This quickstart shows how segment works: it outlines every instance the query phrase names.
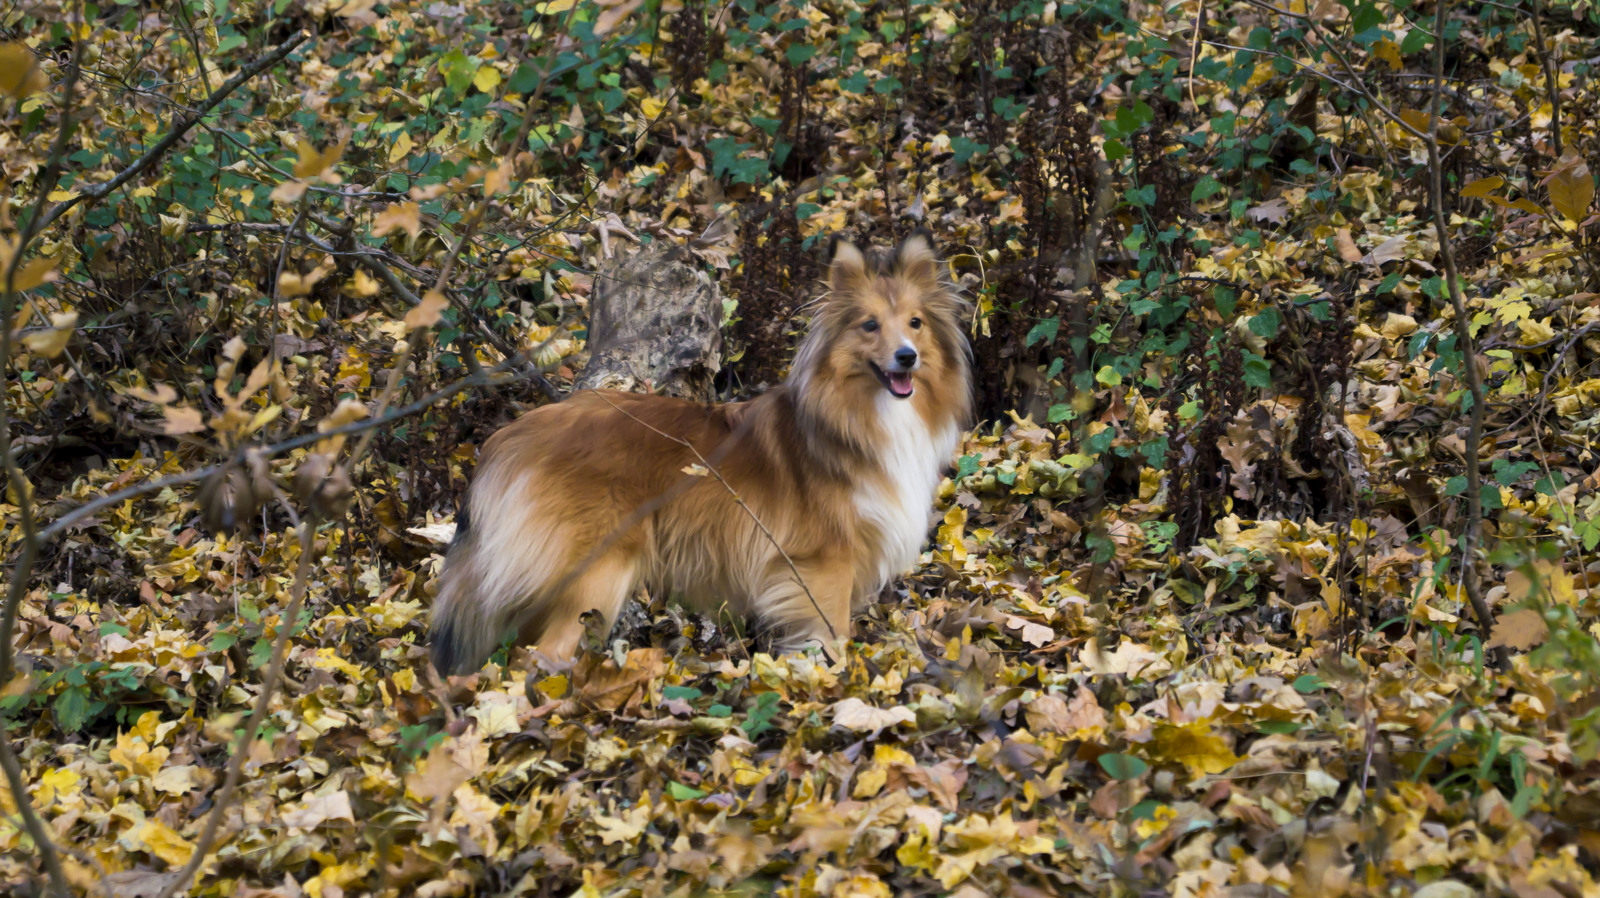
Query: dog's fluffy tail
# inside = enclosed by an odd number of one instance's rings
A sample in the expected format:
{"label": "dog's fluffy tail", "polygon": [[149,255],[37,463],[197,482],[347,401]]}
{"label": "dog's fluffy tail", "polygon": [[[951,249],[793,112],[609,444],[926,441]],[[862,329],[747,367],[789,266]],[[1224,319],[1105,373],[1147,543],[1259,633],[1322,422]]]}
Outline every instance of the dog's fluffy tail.
{"label": "dog's fluffy tail", "polygon": [[503,476],[503,471],[489,465],[470,490],[457,521],[457,533],[447,553],[438,591],[432,610],[429,638],[432,662],[441,675],[464,674],[478,670],[507,635],[544,611],[546,589],[564,557],[563,546],[555,545],[560,530],[540,521],[534,503],[528,501],[531,484]]}

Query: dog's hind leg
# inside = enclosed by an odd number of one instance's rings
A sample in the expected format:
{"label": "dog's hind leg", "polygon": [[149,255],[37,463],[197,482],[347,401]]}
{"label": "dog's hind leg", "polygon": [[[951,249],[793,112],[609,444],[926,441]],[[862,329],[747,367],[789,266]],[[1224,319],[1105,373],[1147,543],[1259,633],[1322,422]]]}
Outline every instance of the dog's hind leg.
{"label": "dog's hind leg", "polygon": [[784,559],[777,559],[770,565],[752,609],[765,623],[778,629],[780,634],[776,647],[780,652],[793,652],[811,645],[820,646],[832,656],[842,643],[853,635],[850,610],[853,576],[847,559],[825,557],[820,559],[797,562],[793,570]]}
{"label": "dog's hind leg", "polygon": [[635,587],[637,566],[625,553],[614,551],[591,563],[574,577],[563,593],[549,604],[547,614],[523,632],[525,642],[553,660],[569,659],[576,653],[584,633],[582,614],[592,610],[601,616],[604,629],[608,632]]}

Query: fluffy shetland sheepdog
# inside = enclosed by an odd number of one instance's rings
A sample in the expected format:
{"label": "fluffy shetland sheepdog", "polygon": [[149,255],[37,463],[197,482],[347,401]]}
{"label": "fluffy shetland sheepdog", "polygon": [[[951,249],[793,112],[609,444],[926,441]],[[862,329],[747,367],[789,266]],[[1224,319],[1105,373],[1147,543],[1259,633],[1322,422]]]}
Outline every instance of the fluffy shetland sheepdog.
{"label": "fluffy shetland sheepdog", "polygon": [[945,278],[925,235],[906,239],[882,265],[872,265],[848,242],[836,242],[823,297],[785,383],[750,401],[709,406],[667,397],[601,391],[583,392],[526,414],[487,440],[443,568],[430,634],[433,663],[445,675],[476,671],[511,632],[553,659],[573,656],[585,630],[579,616],[596,610],[608,627],[638,585],[673,590],[700,608],[727,607],[778,630],[783,651],[817,643],[831,649],[851,634],[851,614],[915,564],[928,532],[935,490],[971,414],[970,347],[963,332],[965,304]]}

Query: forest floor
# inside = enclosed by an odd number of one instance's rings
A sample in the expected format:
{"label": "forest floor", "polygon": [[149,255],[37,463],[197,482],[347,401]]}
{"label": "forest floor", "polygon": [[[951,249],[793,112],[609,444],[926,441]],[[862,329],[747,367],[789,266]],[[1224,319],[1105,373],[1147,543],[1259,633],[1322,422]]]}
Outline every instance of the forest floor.
{"label": "forest floor", "polygon": [[[2,502],[9,585],[26,553],[23,498],[42,527],[116,490],[177,478],[56,528],[20,584],[15,673],[0,699],[9,741],[73,894],[154,897],[204,848],[191,895],[757,895],[1600,896],[1600,473],[1600,249],[1592,206],[1600,102],[1591,79],[1600,25],[1588,4],[1456,4],[1436,84],[1431,3],[853,2],[307,2],[111,6],[80,27],[76,4],[0,14],[3,131],[5,259],[34,200],[63,210],[26,250],[43,264],[7,303],[16,332],[4,377],[17,479]],[[760,635],[651,596],[573,665],[551,667],[514,648],[474,675],[440,682],[427,661],[426,624],[448,525],[484,437],[548,396],[523,375],[420,400],[522,350],[560,393],[585,362],[583,311],[599,270],[643,239],[688,245],[727,297],[730,358],[718,388],[734,399],[781,377],[833,232],[882,247],[916,227],[930,228],[969,298],[983,417],[952,461],[921,563],[864,616],[845,659],[766,654]],[[0,790],[0,879],[10,894],[45,894],[44,867],[10,790]],[[300,591],[305,604],[214,840],[205,835],[237,741]],[[346,513],[294,483],[319,453],[349,466],[354,502]],[[314,446],[309,435],[414,404],[398,423]],[[107,195],[101,186],[181,125],[183,138]],[[240,85],[227,80],[303,28],[311,36]],[[1475,356],[1462,356],[1449,268],[1457,269]],[[57,151],[67,70],[76,64],[73,136]],[[1442,253],[1429,177],[1436,169],[1451,254]],[[305,570],[294,514],[317,520]],[[1478,581],[1494,625],[1476,619],[1466,581]],[[214,92],[228,94],[191,128],[184,118]],[[184,477],[219,463],[225,483]]]}

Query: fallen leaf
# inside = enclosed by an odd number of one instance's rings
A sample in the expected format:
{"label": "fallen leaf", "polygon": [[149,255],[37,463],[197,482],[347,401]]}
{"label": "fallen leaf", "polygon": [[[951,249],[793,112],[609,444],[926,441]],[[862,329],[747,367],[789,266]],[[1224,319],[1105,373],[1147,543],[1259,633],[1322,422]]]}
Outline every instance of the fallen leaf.
{"label": "fallen leaf", "polygon": [[916,722],[916,715],[910,708],[899,706],[885,709],[869,705],[858,698],[850,697],[833,705],[833,718],[836,726],[862,733],[876,733],[884,729]]}

